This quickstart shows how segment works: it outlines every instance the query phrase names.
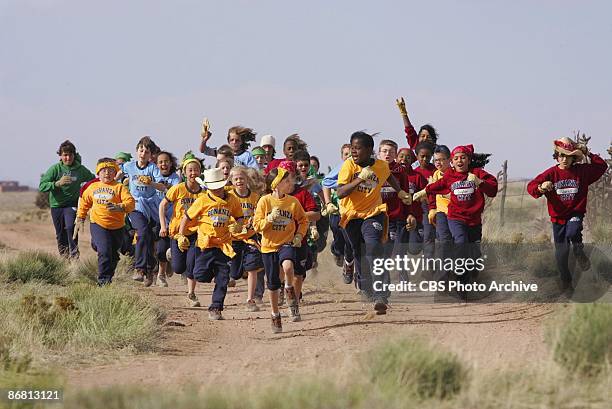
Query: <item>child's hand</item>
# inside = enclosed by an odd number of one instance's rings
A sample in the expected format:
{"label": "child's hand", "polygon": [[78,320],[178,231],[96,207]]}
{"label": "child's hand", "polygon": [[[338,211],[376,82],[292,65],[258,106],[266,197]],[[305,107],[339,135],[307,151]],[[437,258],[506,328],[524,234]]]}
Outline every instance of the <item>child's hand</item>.
{"label": "child's hand", "polygon": [[298,233],[297,232],[292,240],[292,246],[295,247],[300,247],[302,242],[303,238],[302,234]]}
{"label": "child's hand", "polygon": [[412,204],[412,196],[408,193],[402,190],[401,189],[398,193],[398,197],[404,204],[409,206],[410,205]]}
{"label": "child's hand", "polygon": [[474,174],[470,172],[469,174],[468,172],[467,181],[475,182],[474,183],[476,186],[477,188],[482,182],[482,180],[480,179]]}
{"label": "child's hand", "polygon": [[436,224],[436,218],[437,210],[435,209],[430,209],[428,213],[428,220],[431,225],[435,226]]}
{"label": "child's hand", "polygon": [[405,102],[403,97],[398,98],[400,99],[396,99],[396,104],[402,116],[407,116],[407,112]]}
{"label": "child's hand", "polygon": [[161,228],[160,226],[159,237],[167,237],[168,235],[168,230],[167,226],[162,226]]}
{"label": "child's hand", "polygon": [[424,189],[417,192],[413,195],[413,201],[421,201],[426,198],[427,194],[425,190],[426,189]]}
{"label": "child's hand", "polygon": [[141,184],[145,185],[149,185],[152,183],[152,179],[150,176],[144,175],[140,175],[139,177],[138,175],[138,180]]}
{"label": "child's hand", "polygon": [[124,210],[124,208],[122,204],[118,204],[110,202],[108,202],[106,206],[108,211],[113,212],[123,212]]}
{"label": "child's hand", "polygon": [[273,223],[278,220],[280,219],[280,209],[276,207],[274,207],[270,210],[272,211],[266,216],[266,220],[271,223]]}
{"label": "child's hand", "polygon": [[185,236],[181,234],[177,234],[175,238],[176,238],[179,249],[182,253],[188,250],[190,245],[189,239]]}
{"label": "child's hand", "polygon": [[67,175],[63,175],[59,180],[55,182],[55,185],[58,187],[68,185],[72,183],[72,179],[71,177]]}
{"label": "child's hand", "polygon": [[210,131],[210,124],[208,118],[204,118],[201,128],[201,137],[204,141],[206,143],[210,138],[212,134]]}
{"label": "child's hand", "polygon": [[73,240],[77,240],[79,232],[84,231],[84,227],[85,219],[79,219],[81,218],[77,219],[75,223],[75,227],[73,235]]}
{"label": "child's hand", "polygon": [[410,231],[414,230],[417,226],[416,218],[412,215],[409,215],[406,220],[406,230]]}
{"label": "child's hand", "polygon": [[367,166],[363,168],[362,169],[358,175],[358,179],[359,178],[363,180],[366,180],[375,175],[374,171],[373,171],[370,166]]}
{"label": "child's hand", "polygon": [[553,183],[550,181],[544,181],[539,187],[540,192],[543,193],[548,192],[553,190]]}

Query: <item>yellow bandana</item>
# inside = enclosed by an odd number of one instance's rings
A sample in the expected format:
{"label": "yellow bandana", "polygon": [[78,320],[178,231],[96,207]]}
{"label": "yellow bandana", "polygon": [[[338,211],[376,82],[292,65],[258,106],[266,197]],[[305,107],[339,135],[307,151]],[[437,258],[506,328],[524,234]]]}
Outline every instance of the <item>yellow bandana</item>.
{"label": "yellow bandana", "polygon": [[119,166],[114,162],[106,161],[108,162],[102,162],[98,164],[97,163],[96,171],[96,175],[99,174],[100,171],[105,168],[113,168],[117,173],[119,170]]}
{"label": "yellow bandana", "polygon": [[286,169],[282,168],[276,168],[278,169],[278,173],[277,175],[271,183],[271,189],[275,189],[277,186],[283,179],[288,172]]}

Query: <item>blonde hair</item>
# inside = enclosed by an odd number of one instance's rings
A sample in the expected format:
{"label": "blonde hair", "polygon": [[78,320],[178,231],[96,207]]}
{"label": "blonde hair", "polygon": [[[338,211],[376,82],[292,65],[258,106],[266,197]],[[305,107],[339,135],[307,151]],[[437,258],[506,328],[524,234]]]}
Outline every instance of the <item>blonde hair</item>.
{"label": "blonde hair", "polygon": [[217,161],[215,166],[216,168],[220,168],[222,163],[227,163],[232,169],[234,166],[234,160],[226,157]]}
{"label": "blonde hair", "polygon": [[261,195],[265,194],[266,188],[266,183],[265,179],[263,175],[259,170],[252,168],[245,168],[245,172],[247,176],[247,182],[249,187],[251,191],[259,193]]}

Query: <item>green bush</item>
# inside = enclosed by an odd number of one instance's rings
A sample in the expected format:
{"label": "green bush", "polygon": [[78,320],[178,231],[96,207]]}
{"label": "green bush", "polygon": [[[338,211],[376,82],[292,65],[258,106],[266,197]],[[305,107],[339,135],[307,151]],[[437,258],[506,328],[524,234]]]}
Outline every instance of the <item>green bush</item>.
{"label": "green bush", "polygon": [[553,357],[561,366],[572,373],[577,372],[584,375],[596,375],[612,364],[612,304],[579,304],[574,305],[568,317],[557,324],[557,328],[553,328],[554,333],[552,337],[553,343]]}
{"label": "green bush", "polygon": [[32,281],[40,281],[48,284],[65,285],[68,279],[67,264],[63,259],[45,252],[35,251],[24,251],[5,261],[0,264],[0,274],[5,281],[12,282],[18,281],[25,283]]}
{"label": "green bush", "polygon": [[466,383],[468,375],[468,371],[454,354],[441,351],[421,341],[401,339],[397,341],[389,341],[371,350],[368,357],[364,362],[364,369],[370,381],[381,388],[384,393],[393,393],[401,390],[403,394],[409,394],[421,399],[435,398],[440,399],[445,399],[457,394]]}

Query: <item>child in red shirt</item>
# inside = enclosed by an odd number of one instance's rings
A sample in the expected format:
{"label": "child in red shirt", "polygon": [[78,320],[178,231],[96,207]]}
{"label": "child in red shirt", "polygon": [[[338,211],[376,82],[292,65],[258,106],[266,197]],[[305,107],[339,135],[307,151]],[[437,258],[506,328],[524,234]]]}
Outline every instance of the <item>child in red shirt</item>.
{"label": "child in red shirt", "polygon": [[[590,269],[590,262],[584,251],[582,240],[583,219],[586,212],[588,190],[588,186],[598,180],[606,172],[607,164],[600,156],[589,153],[587,147],[578,145],[568,138],[565,137],[554,141],[554,152],[553,157],[559,164],[546,170],[531,181],[527,187],[528,193],[536,198],[546,196],[548,208],[553,228],[556,258],[562,284],[562,289],[572,291],[572,278],[568,267],[569,253],[569,243],[573,243],[573,251],[578,263],[583,270]],[[587,155],[592,163],[578,163]]]}

